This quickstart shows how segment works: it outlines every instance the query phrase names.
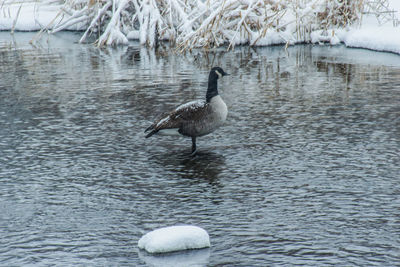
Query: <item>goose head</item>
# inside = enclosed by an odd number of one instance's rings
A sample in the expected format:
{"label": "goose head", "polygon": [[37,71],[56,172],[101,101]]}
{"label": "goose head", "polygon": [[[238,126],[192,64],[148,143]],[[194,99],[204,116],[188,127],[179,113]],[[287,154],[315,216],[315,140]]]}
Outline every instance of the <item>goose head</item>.
{"label": "goose head", "polygon": [[230,75],[224,71],[221,67],[213,67],[211,70],[209,75],[209,79],[218,79],[223,77],[224,76]]}

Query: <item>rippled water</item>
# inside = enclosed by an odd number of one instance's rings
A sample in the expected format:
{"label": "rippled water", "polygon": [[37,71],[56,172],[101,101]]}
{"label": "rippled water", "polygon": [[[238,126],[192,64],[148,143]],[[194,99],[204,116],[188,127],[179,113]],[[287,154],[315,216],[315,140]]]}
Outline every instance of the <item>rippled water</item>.
{"label": "rippled water", "polygon": [[[310,46],[255,48],[239,48],[233,52],[217,51],[206,54],[195,52],[180,56],[167,47],[154,52],[135,45],[113,49],[102,49],[74,43],[80,36],[69,33],[57,35],[33,47],[27,44],[33,34],[18,34],[13,38],[7,33],[0,33],[0,265],[121,265],[178,266],[177,262],[186,264],[238,266],[294,265],[393,266],[400,262],[400,59],[397,55],[340,47]],[[158,114],[186,101],[204,97],[209,68],[218,64],[231,74],[220,82],[220,92],[230,108],[226,126],[198,140],[199,155],[190,158],[190,140],[182,137],[157,137],[145,139],[143,131]],[[176,224],[195,224],[209,231],[212,245],[210,249],[156,256],[139,251],[137,241],[145,233],[156,228]]]}

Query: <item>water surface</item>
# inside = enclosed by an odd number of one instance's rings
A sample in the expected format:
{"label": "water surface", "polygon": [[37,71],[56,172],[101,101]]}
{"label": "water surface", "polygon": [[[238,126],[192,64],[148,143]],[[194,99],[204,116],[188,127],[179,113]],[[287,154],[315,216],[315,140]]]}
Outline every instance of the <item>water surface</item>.
{"label": "water surface", "polygon": [[[208,53],[198,51],[182,55],[165,46],[153,52],[134,43],[127,47],[99,49],[90,45],[78,45],[79,34],[61,33],[32,46],[27,43],[34,35],[0,33],[0,266],[100,265],[175,266],[177,262],[204,265],[248,266],[287,265],[393,266],[400,262],[400,59],[397,55],[342,47],[301,45],[292,47],[241,48],[228,53],[222,49]],[[187,101],[204,98],[209,68],[218,65],[231,74],[220,81],[220,92],[230,108],[226,125],[213,134],[198,139],[198,156],[189,157],[191,140],[183,137],[153,137],[145,140],[143,131],[158,114]],[[209,231],[212,245],[211,249],[153,257],[138,249],[137,241],[145,233],[156,228],[178,224],[195,224]]]}

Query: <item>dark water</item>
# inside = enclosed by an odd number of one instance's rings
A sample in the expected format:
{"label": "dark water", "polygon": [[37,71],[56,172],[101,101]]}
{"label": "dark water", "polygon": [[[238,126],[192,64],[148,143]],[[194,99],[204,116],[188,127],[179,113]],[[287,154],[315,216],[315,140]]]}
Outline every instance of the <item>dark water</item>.
{"label": "dark water", "polygon": [[[207,54],[196,52],[184,55],[174,54],[171,49],[162,48],[156,52],[135,45],[114,49],[98,49],[90,45],[78,45],[73,43],[80,37],[72,34],[60,34],[33,47],[27,44],[33,34],[17,34],[14,39],[7,33],[0,33],[0,266],[128,265],[135,266],[204,266],[289,266],[293,265],[394,266],[400,263],[400,56],[344,47],[308,46],[257,48],[240,48],[232,52],[219,51]],[[232,75],[221,80],[220,92],[230,108],[226,126],[214,133],[198,140],[199,155],[189,158],[191,141],[182,137],[156,137],[145,140],[143,131],[158,114],[186,101],[204,97],[209,68],[218,64]],[[137,249],[137,241],[145,233],[156,228],[178,224],[195,224],[209,231],[212,245],[210,249],[153,257]]]}

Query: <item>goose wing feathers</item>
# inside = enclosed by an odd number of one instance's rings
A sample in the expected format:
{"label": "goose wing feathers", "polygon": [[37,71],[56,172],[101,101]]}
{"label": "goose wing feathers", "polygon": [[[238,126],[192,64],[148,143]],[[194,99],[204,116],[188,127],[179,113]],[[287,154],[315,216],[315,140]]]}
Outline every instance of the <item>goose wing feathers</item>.
{"label": "goose wing feathers", "polygon": [[189,123],[195,123],[202,120],[206,115],[209,111],[209,104],[205,101],[198,100],[196,101],[192,101],[185,104],[179,106],[175,109],[169,113],[157,120],[149,127],[144,131],[146,132],[151,130],[151,132],[145,137],[149,137],[163,129],[168,129],[181,128],[184,124]]}

